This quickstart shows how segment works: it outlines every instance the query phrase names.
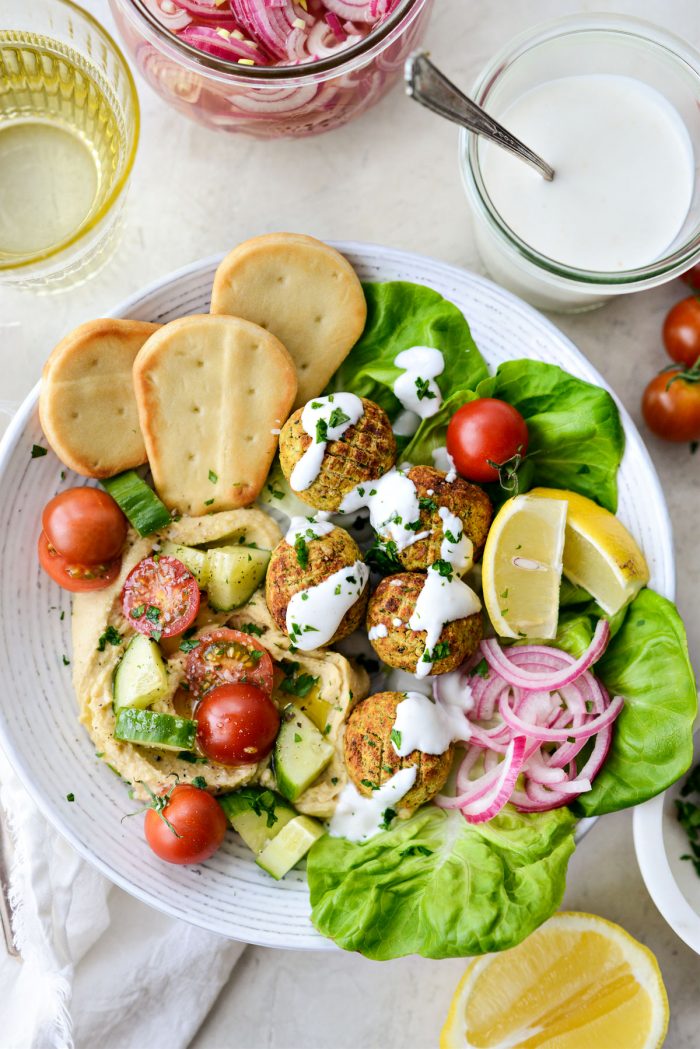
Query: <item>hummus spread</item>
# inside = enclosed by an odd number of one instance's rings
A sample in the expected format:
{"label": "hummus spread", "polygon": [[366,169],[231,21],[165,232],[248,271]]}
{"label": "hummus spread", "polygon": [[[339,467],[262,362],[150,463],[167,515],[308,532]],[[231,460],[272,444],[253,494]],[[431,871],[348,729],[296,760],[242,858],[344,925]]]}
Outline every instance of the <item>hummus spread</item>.
{"label": "hummus spread", "polygon": [[[229,538],[232,544],[243,541],[270,550],[282,539],[278,525],[260,509],[246,508],[199,517],[184,517],[146,539],[131,531],[125,548],[120,577],[105,590],[75,594],[72,615],[73,655],[73,682],[79,704],[80,718],[95,744],[98,756],[131,785],[134,797],[144,800],[177,776],[180,782],[190,782],[197,776],[204,777],[208,789],[217,794],[254,782],[276,786],[269,758],[256,764],[234,767],[220,765],[198,755],[189,760],[174,753],[118,741],[114,737],[115,720],[112,705],[113,674],[135,630],[122,614],[121,591],[127,575],[138,562],[153,553],[164,540],[194,546]],[[215,627],[252,625],[260,630],[259,640],[286,675],[272,695],[280,709],[292,701],[302,706],[312,678],[314,713],[322,712],[326,724],[319,726],[336,750],[333,760],[323,774],[294,804],[301,813],[330,818],[347,779],[342,747],[343,728],[352,705],[367,695],[370,686],[366,672],[339,653],[327,649],[290,653],[290,639],[278,629],[267,608],[263,589],[258,589],[246,605],[231,612],[214,612],[203,599],[195,625],[195,637]],[[182,714],[173,700],[185,676],[186,654],[175,644],[164,639],[161,646],[171,690],[152,709],[173,714]],[[99,646],[101,636],[111,626],[122,636],[121,644]],[[295,681],[301,679],[306,687],[295,690]]]}

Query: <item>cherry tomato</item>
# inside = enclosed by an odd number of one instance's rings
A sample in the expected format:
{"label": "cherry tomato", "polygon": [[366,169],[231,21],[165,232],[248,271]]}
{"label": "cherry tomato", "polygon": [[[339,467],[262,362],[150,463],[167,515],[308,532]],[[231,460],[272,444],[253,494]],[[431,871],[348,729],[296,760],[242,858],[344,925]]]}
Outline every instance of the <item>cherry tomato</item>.
{"label": "cherry tomato", "polygon": [[691,296],[675,304],[667,315],[663,327],[663,341],[668,354],[673,360],[686,365],[689,369],[700,357],[700,298]]}
{"label": "cherry tomato", "polygon": [[49,541],[46,533],[42,532],[38,542],[38,555],[41,566],[53,580],[66,590],[73,592],[82,592],[107,588],[118,577],[121,565],[120,559],[104,564],[85,565],[71,562],[56,551]]}
{"label": "cherry tomato", "polygon": [[222,843],[227,829],[227,820],[221,807],[212,795],[189,784],[183,784],[162,791],[157,800],[157,808],[151,808],[145,813],[144,832],[149,846],[160,859],[177,864],[191,864],[204,862],[216,852]]}
{"label": "cherry tomato", "polygon": [[269,696],[255,685],[240,683],[222,685],[211,690],[200,703],[195,716],[198,724],[197,740],[199,748],[207,757],[222,764],[235,766],[250,764],[261,760],[270,753],[279,730],[280,718],[278,710]]}
{"label": "cherry tomato", "polygon": [[200,602],[200,594],[196,579],[180,561],[170,556],[146,557],[137,564],[127,577],[122,592],[122,606],[124,615],[136,631],[159,640],[181,633],[189,627],[196,617]]}
{"label": "cherry tomato", "polygon": [[257,639],[243,632],[227,628],[221,628],[212,631],[198,639],[201,643],[189,653],[186,666],[186,675],[189,686],[195,696],[202,697],[210,690],[220,685],[242,682],[254,685],[268,695],[272,693],[274,672],[270,655]]}
{"label": "cherry tomato", "polygon": [[518,454],[523,457],[527,452],[529,437],[525,421],[519,412],[507,402],[492,398],[481,398],[464,405],[455,412],[448,425],[446,442],[448,451],[454,461],[457,471],[468,480],[484,483],[498,480],[499,472],[497,468]]}
{"label": "cherry tomato", "polygon": [[99,564],[114,560],[121,554],[127,534],[127,523],[126,518],[113,499],[105,492],[91,487],[80,487],[61,492],[47,503],[42,514],[42,526],[51,545],[68,560],[83,564]]}
{"label": "cherry tomato", "polygon": [[654,434],[666,440],[678,442],[700,441],[700,375],[693,381],[689,381],[684,378],[673,379],[677,376],[686,374],[682,367],[674,367],[663,371],[651,380],[644,392],[642,402],[642,411],[645,421]]}
{"label": "cherry tomato", "polygon": [[700,262],[683,274],[681,279],[693,289],[700,291]]}

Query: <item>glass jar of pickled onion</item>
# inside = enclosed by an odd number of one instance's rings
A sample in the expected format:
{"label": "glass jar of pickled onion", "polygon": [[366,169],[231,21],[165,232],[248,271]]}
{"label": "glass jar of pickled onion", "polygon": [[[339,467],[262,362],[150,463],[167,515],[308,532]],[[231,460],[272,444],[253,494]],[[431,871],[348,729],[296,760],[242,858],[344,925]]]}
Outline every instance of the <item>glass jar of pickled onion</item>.
{"label": "glass jar of pickled onion", "polygon": [[405,59],[421,42],[435,0],[192,0],[108,0],[126,48],[142,75],[163,99],[184,114],[210,128],[268,138],[309,136],[342,126],[374,105],[399,79]]}

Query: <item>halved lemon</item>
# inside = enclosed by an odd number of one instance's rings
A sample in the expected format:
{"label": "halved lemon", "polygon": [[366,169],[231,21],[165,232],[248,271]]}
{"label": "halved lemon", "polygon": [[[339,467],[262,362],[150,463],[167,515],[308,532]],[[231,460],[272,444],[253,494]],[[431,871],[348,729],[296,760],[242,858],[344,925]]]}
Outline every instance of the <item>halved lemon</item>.
{"label": "halved lemon", "polygon": [[635,540],[616,516],[589,499],[574,492],[544,488],[536,488],[527,494],[534,498],[566,500],[568,508],[563,563],[563,574],[572,582],[588,591],[607,614],[614,614],[649,581],[649,570],[644,556]]}
{"label": "halved lemon", "polygon": [[530,493],[509,499],[498,512],[489,532],[483,556],[482,579],[484,602],[496,632],[503,637],[548,639],[556,636],[567,505],[562,499],[531,498]]}
{"label": "halved lemon", "polygon": [[654,955],[619,926],[599,917],[585,913],[559,912],[520,945],[508,951],[476,959],[468,967],[456,991],[440,1039],[440,1049],[648,1049],[660,1049],[668,1027],[668,1002],[662,976]]}

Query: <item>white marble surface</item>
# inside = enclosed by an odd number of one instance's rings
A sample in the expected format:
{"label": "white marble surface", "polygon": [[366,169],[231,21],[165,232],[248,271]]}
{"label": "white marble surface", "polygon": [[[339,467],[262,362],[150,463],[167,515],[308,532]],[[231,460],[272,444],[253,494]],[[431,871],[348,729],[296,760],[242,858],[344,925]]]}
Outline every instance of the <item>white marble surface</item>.
{"label": "white marble surface", "polygon": [[[170,111],[140,82],[144,127],[131,189],[124,242],[110,267],[85,287],[50,299],[0,289],[0,399],[20,400],[39,376],[41,364],[56,341],[75,324],[103,312],[147,282],[197,258],[224,249],[252,234],[284,228],[326,237],[384,242],[480,270],[456,166],[454,129],[408,103],[399,89],[356,124],[319,139],[271,144],[210,133]],[[192,1045],[197,1049],[351,1047],[433,1046],[463,962],[410,959],[380,965],[346,954],[295,954],[251,948]],[[572,861],[565,905],[597,912],[621,923],[655,951],[664,973],[672,1006],[668,1049],[693,1049],[700,1043],[699,959],[666,927],[645,891],[634,856],[629,812],[601,819]],[[446,71],[468,87],[489,56],[513,34],[543,19],[583,10],[624,12],[660,23],[700,47],[700,5],[697,0],[438,0],[427,44]],[[555,320],[603,372],[639,423],[639,400],[647,379],[665,363],[659,330],[667,307],[684,294],[684,286],[678,285],[618,300],[596,314]],[[678,604],[687,624],[692,656],[700,658],[700,559],[696,550],[700,455],[691,458],[687,446],[667,446],[647,435],[673,517],[679,569]],[[111,26],[106,0],[83,0],[84,5]]]}

